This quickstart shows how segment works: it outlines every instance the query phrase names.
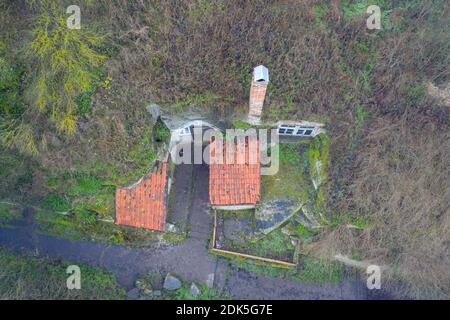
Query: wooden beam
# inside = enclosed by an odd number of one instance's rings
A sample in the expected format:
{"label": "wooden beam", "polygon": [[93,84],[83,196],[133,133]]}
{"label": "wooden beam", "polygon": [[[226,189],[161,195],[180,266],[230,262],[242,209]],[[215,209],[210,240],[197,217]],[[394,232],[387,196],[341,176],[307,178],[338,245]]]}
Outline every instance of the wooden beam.
{"label": "wooden beam", "polygon": [[296,264],[274,259],[266,258],[250,255],[241,253],[229,251],[220,249],[212,248],[211,251],[217,253],[232,255],[240,257],[249,259],[256,260],[273,264],[276,264],[284,266],[291,268],[297,267],[297,265]]}

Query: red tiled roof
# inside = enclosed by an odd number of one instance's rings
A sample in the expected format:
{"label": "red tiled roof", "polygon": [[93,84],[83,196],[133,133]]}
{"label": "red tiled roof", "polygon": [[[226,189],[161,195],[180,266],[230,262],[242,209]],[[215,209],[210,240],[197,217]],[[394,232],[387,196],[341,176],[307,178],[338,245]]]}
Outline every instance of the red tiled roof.
{"label": "red tiled roof", "polygon": [[[213,141],[210,145],[210,157],[211,157],[209,181],[209,189],[210,203],[217,206],[238,205],[254,205],[259,201],[260,193],[260,173],[259,150],[258,140],[255,138],[247,137],[245,142],[241,141],[233,144],[234,150],[234,158],[232,162],[224,160],[221,164],[214,160],[216,156],[216,150],[221,147],[221,141]],[[223,156],[226,160],[226,143],[223,143]],[[252,153],[253,161],[249,161],[250,151]],[[245,162],[238,160],[245,159]]]}
{"label": "red tiled roof", "polygon": [[154,172],[148,174],[136,184],[130,187],[120,188],[116,188],[116,224],[143,228],[161,231],[164,231],[165,219],[165,205],[166,169],[166,163],[162,163]]}

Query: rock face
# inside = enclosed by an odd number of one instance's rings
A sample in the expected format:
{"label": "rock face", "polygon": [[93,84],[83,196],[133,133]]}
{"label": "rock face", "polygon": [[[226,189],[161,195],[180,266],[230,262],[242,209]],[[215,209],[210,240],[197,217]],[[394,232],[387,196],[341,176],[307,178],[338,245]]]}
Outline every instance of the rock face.
{"label": "rock face", "polygon": [[164,281],[163,288],[167,290],[175,290],[181,287],[181,282],[180,280],[169,273],[168,273]]}
{"label": "rock face", "polygon": [[298,212],[302,205],[287,199],[281,199],[261,203],[261,205],[257,207],[255,214],[255,225],[256,229],[255,236],[257,237],[261,235],[267,234],[282,225],[294,215]]}
{"label": "rock face", "polygon": [[161,114],[161,109],[159,105],[155,104],[151,104],[145,107],[150,114],[152,119],[153,124],[157,124],[156,123],[158,119]]}
{"label": "rock face", "polygon": [[192,283],[190,289],[190,291],[189,291],[192,296],[198,296],[200,293],[200,289],[194,284],[196,283]]}
{"label": "rock face", "polygon": [[178,231],[177,227],[173,224],[169,223],[166,222],[165,227],[165,231],[168,232],[177,233]]}

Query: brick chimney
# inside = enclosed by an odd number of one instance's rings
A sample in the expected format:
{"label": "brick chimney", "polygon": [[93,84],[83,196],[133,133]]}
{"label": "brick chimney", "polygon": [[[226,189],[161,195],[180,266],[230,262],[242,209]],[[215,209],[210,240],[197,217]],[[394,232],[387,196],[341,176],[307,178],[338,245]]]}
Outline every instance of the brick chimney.
{"label": "brick chimney", "polygon": [[252,81],[250,90],[249,109],[248,122],[253,125],[259,125],[264,101],[268,83],[269,83],[269,75],[268,70],[265,66],[261,65],[254,68],[252,77]]}

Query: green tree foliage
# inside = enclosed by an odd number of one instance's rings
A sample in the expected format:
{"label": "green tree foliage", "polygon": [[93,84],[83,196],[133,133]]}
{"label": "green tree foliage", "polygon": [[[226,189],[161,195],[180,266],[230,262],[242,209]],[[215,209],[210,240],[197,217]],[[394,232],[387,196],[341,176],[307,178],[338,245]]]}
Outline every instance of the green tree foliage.
{"label": "green tree foliage", "polygon": [[98,47],[102,44],[103,38],[85,26],[80,29],[69,29],[66,24],[67,15],[56,6],[55,2],[45,2],[36,21],[36,26],[33,31],[34,39],[31,43],[31,51],[37,62],[37,73],[32,89],[33,104],[40,112],[45,113],[56,126],[59,131],[72,136],[76,129],[77,118],[76,109],[76,98],[85,91],[89,90],[96,79],[95,68],[99,67],[106,57],[98,52]]}

